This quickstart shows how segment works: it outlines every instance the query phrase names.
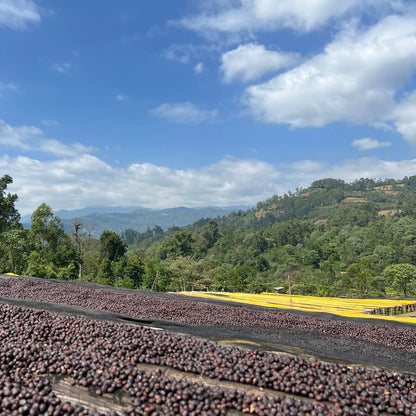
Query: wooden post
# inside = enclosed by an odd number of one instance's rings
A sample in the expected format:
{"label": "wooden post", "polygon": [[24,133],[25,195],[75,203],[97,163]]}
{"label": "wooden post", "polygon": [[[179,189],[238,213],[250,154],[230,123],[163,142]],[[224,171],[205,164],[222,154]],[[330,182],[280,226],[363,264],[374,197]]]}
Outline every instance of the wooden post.
{"label": "wooden post", "polygon": [[290,306],[292,306],[292,300],[291,285],[290,274],[288,274],[289,291],[290,297]]}
{"label": "wooden post", "polygon": [[157,280],[159,276],[159,271],[157,271],[156,274],[155,278],[153,282],[151,290],[153,291],[156,284]]}
{"label": "wooden post", "polygon": [[80,230],[83,224],[79,221],[80,220],[75,219],[73,224],[74,228],[75,231],[73,233],[77,247],[81,257],[80,262],[78,268],[78,278],[81,282],[82,276],[82,242],[80,234]]}

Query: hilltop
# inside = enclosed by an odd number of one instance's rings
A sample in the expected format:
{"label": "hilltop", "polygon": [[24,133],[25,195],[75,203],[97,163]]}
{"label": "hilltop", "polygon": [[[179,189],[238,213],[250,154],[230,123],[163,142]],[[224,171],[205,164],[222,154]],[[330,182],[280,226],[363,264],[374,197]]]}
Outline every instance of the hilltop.
{"label": "hilltop", "polygon": [[208,288],[212,290],[249,291],[271,290],[276,286],[283,286],[288,291],[288,275],[292,279],[292,293],[316,295],[382,296],[411,293],[416,294],[416,281],[407,281],[402,286],[393,275],[387,273],[389,266],[408,264],[412,269],[416,264],[416,176],[399,180],[378,181],[370,179],[361,179],[350,184],[340,180],[328,178],[313,182],[310,187],[281,195],[276,195],[248,210],[235,211],[214,221],[208,219],[200,220],[179,230],[173,229],[161,234],[152,229],[143,234],[126,231],[123,235],[131,251],[139,249],[144,257],[150,256],[161,259],[164,267],[160,269],[177,277],[177,283],[160,283],[160,287],[187,287]]}
{"label": "hilltop", "polygon": [[294,192],[289,192],[284,195],[275,195],[267,200],[258,203],[256,207],[244,213],[239,212],[240,219],[236,221],[236,214],[230,214],[228,218],[228,224],[235,222],[244,228],[253,229],[260,229],[276,222],[283,222],[296,219],[300,220],[306,218],[317,224],[326,222],[330,218],[335,216],[349,207],[358,208],[361,204],[366,208],[376,209],[379,216],[398,214],[414,210],[416,206],[416,177],[405,178],[401,180],[388,179],[384,181],[369,179],[361,179],[352,183],[347,183],[342,180],[328,178],[315,181],[306,189],[299,188]]}

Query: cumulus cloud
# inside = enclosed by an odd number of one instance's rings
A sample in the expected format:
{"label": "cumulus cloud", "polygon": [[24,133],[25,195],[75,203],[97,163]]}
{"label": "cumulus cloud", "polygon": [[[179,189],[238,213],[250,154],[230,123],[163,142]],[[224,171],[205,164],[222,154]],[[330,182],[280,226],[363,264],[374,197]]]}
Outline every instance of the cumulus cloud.
{"label": "cumulus cloud", "polygon": [[[109,168],[100,160],[92,156],[88,156],[70,159],[61,159],[43,162],[29,157],[21,156],[14,158],[3,155],[0,159],[0,170],[11,175],[14,181],[10,187],[10,191],[18,194],[19,200],[16,205],[22,215],[30,214],[41,204],[45,202],[55,209],[76,206],[85,201],[94,193],[103,193],[107,188],[103,180],[99,183],[91,176],[98,174],[104,178],[106,172]],[[96,190],[95,185],[103,187]]]}
{"label": "cumulus cloud", "polygon": [[321,127],[331,122],[344,121],[356,123],[372,123],[388,119],[395,106],[395,94],[411,77],[416,69],[416,16],[390,16],[364,31],[351,27],[345,30],[331,43],[327,45],[324,52],[313,57],[295,68],[277,76],[264,83],[251,86],[246,89],[246,102],[256,117],[265,122],[287,124],[293,127]]}
{"label": "cumulus cloud", "polygon": [[194,66],[194,72],[197,74],[201,74],[204,70],[204,64],[201,62],[200,62]]}
{"label": "cumulus cloud", "polygon": [[301,161],[290,164],[282,165],[277,167],[282,176],[282,183],[284,187],[292,190],[299,186],[309,186],[314,180],[324,178],[333,178],[342,179],[349,183],[361,178],[383,179],[388,178],[402,179],[405,176],[411,176],[416,175],[416,159],[393,161],[387,161],[369,157],[355,159],[345,160],[336,164],[320,163],[313,161]]}
{"label": "cumulus cloud", "polygon": [[395,126],[398,132],[402,134],[405,139],[410,143],[414,145],[416,144],[416,120],[415,116],[416,112],[416,91],[412,91],[408,96],[404,98],[401,102],[395,109],[392,115],[393,117]]}
{"label": "cumulus cloud", "polygon": [[0,155],[0,172],[11,174],[14,181],[9,190],[18,195],[19,199],[17,206],[22,215],[31,214],[43,201],[55,209],[72,209],[90,206],[140,206],[152,208],[163,208],[179,206],[209,206],[252,205],[277,193],[282,194],[299,186],[307,186],[315,180],[324,177],[341,178],[349,182],[362,177],[379,178],[399,178],[416,175],[416,160],[385,161],[374,158],[366,158],[342,161],[336,164],[330,164],[315,160],[303,160],[287,164],[274,165],[260,160],[226,157],[213,164],[195,169],[174,169],[149,163],[135,163],[126,167],[112,166],[92,154],[92,149],[81,144],[66,145],[56,140],[44,138],[41,130],[30,126],[11,127],[1,120],[0,127],[0,143],[30,151],[36,148],[38,152],[45,152],[50,156],[45,160],[39,160],[31,156],[23,155],[12,157],[6,154]]}
{"label": "cumulus cloud", "polygon": [[49,139],[44,136],[44,132],[39,128],[34,126],[12,126],[0,119],[0,144],[5,146],[18,148],[25,151],[32,151],[43,152],[58,156],[77,156],[82,153],[90,152],[94,149],[78,143],[68,146],[54,139]]}
{"label": "cumulus cloud", "polygon": [[218,116],[218,110],[203,110],[194,104],[189,102],[184,102],[182,103],[165,103],[156,108],[151,110],[151,114],[156,117],[162,118],[174,123],[183,124],[195,124],[205,122],[213,122]]}
{"label": "cumulus cloud", "polygon": [[188,29],[204,33],[216,32],[229,33],[275,30],[279,28],[290,28],[302,31],[311,31],[319,28],[333,20],[354,12],[369,8],[375,8],[392,7],[399,2],[393,2],[389,0],[345,0],[341,1],[325,0],[236,0],[224,0],[220,2],[216,0],[207,0],[202,3],[200,14],[187,17],[176,23]]}
{"label": "cumulus cloud", "polygon": [[69,158],[43,162],[30,158],[21,156],[14,158],[7,156],[0,157],[0,171],[9,172],[15,181],[9,190],[19,196],[18,208],[23,215],[30,213],[44,201],[54,209],[69,209],[90,206],[113,206],[118,205],[160,208],[180,206],[227,206],[237,204],[252,204],[273,195],[278,189],[276,185],[279,175],[274,166],[261,161],[226,158],[212,165],[196,169],[177,170],[148,163],[130,165],[126,168],[113,168],[92,155],[83,155],[77,158]]}
{"label": "cumulus cloud", "polygon": [[297,55],[293,53],[284,53],[268,50],[266,50],[265,46],[253,43],[240,45],[235,49],[228,51],[222,55],[221,59],[222,63],[220,70],[223,74],[223,81],[228,84],[234,80],[239,79],[246,82],[255,80],[267,73],[274,72],[278,70],[294,64],[297,59]]}
{"label": "cumulus cloud", "polygon": [[364,138],[360,139],[357,139],[353,140],[352,145],[362,151],[372,150],[374,149],[391,146],[391,142],[381,142],[375,139],[369,138]]}
{"label": "cumulus cloud", "polygon": [[17,30],[27,29],[32,24],[36,24],[41,22],[41,17],[39,7],[31,0],[0,0],[0,27],[4,27]]}
{"label": "cumulus cloud", "polygon": [[399,178],[416,175],[416,160],[386,161],[373,158],[365,158],[343,161],[332,165],[320,161],[304,160],[288,164],[275,165],[254,159],[245,160],[229,157],[220,160],[216,163],[196,169],[173,169],[148,163],[133,164],[125,168],[113,167],[91,154],[84,154],[77,157],[59,158],[49,161],[41,161],[23,156],[16,157],[0,156],[0,171],[11,174],[14,180],[9,190],[19,195],[18,210],[24,215],[31,213],[44,201],[54,209],[72,209],[90,206],[140,206],[152,208],[165,208],[179,206],[211,206],[252,205],[268,198],[277,193],[281,195],[300,186],[307,187],[315,180],[325,177],[339,178],[351,182],[362,177],[379,178]]}
{"label": "cumulus cloud", "polygon": [[79,143],[76,143],[69,146],[62,143],[55,139],[41,138],[43,139],[39,140],[37,150],[57,156],[64,157],[71,157],[80,155],[87,152],[91,152],[94,148],[85,146]]}
{"label": "cumulus cloud", "polygon": [[33,141],[39,139],[43,134],[42,130],[36,127],[32,126],[23,126],[15,127],[8,125],[5,121],[0,119],[0,144],[8,146],[14,146],[24,150],[29,150]]}

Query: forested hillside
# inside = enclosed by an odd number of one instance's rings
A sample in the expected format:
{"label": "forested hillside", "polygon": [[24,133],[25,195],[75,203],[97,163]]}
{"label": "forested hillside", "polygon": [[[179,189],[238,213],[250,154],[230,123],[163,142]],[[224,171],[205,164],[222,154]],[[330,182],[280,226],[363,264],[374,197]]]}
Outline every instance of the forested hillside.
{"label": "forested hillside", "polygon": [[[164,230],[174,226],[183,226],[191,224],[202,218],[215,218],[219,216],[224,216],[242,207],[208,207],[194,208],[180,207],[156,210],[156,209],[118,207],[110,208],[99,207],[74,210],[69,210],[59,211],[55,213],[62,221],[66,232],[69,233],[72,231],[74,222],[81,222],[88,225],[88,233],[95,238],[99,238],[102,232],[107,230],[115,232],[119,234],[127,229],[131,229],[135,231],[144,232],[149,228],[159,226]],[[30,216],[26,216],[21,220],[25,228],[30,228]]]}
{"label": "forested hillside", "polygon": [[203,219],[183,228],[172,227],[166,231],[157,225],[143,233],[130,229],[125,230],[119,235],[106,229],[97,240],[87,233],[88,225],[79,221],[69,235],[65,233],[62,222],[47,205],[42,205],[33,213],[31,229],[26,230],[18,223],[15,210],[7,214],[7,207],[12,207],[17,197],[5,193],[8,181],[3,177],[2,201],[10,200],[8,204],[2,204],[1,248],[1,272],[73,279],[77,278],[120,286],[162,290],[272,291],[275,286],[283,286],[286,291],[290,280],[292,293],[316,295],[374,296],[416,296],[416,176],[400,180],[379,181],[364,179],[348,184],[341,180],[327,179],[316,181],[308,188],[281,196],[276,195],[249,210],[235,212],[217,219]]}

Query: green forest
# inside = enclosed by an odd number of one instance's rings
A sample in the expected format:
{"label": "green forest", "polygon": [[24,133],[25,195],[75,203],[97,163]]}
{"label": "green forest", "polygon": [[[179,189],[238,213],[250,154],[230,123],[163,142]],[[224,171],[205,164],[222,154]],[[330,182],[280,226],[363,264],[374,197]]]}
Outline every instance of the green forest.
{"label": "green forest", "polygon": [[165,231],[159,225],[142,233],[127,228],[120,235],[105,229],[97,239],[89,234],[87,225],[74,219],[71,233],[65,232],[62,220],[56,216],[48,205],[42,204],[32,214],[30,228],[23,228],[19,213],[15,206],[18,196],[6,191],[13,180],[8,174],[0,179],[0,273],[4,273],[70,280],[80,280],[130,288],[164,291],[204,290],[259,293],[281,287],[287,292],[290,281],[292,294],[327,296],[383,297],[416,295],[416,176],[385,180],[361,179],[351,183],[329,178],[316,181],[307,189],[299,188],[284,195],[275,195],[251,209],[212,219],[202,219],[186,227],[172,227]]}

